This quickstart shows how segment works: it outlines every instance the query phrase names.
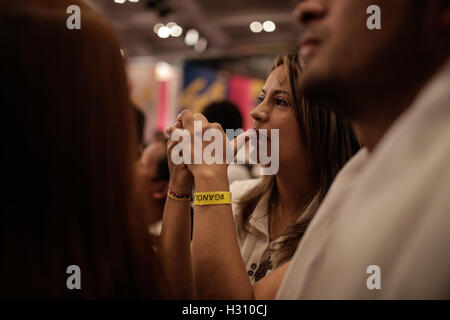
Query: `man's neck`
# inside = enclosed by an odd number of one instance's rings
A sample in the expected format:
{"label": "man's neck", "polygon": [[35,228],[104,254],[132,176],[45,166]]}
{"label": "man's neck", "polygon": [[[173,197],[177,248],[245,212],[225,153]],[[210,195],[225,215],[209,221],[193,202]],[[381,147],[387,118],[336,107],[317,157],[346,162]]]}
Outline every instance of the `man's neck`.
{"label": "man's neck", "polygon": [[364,118],[352,121],[353,126],[357,136],[363,146],[367,148],[369,152],[372,152],[384,135],[399,116],[403,111],[407,109],[407,107],[401,110],[400,112],[393,114],[386,115],[381,119],[375,116],[370,119]]}
{"label": "man's neck", "polygon": [[409,82],[409,86],[402,91],[397,92],[388,96],[384,96],[381,92],[377,97],[371,98],[361,98],[359,102],[355,104],[355,110],[362,109],[358,106],[364,105],[364,111],[351,119],[355,131],[363,146],[367,147],[370,153],[378,144],[388,130],[400,116],[404,112],[410,107],[421,90],[435,73],[436,69],[432,69],[422,75],[423,76],[414,83]]}

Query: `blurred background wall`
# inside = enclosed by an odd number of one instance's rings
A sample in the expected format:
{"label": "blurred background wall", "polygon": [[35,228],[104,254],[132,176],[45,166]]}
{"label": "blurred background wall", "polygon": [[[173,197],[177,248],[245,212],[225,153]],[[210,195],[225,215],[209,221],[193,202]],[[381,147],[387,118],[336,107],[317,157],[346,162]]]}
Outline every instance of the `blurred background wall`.
{"label": "blurred background wall", "polygon": [[248,112],[256,105],[256,99],[277,54],[298,51],[298,37],[301,32],[292,15],[292,10],[295,4],[295,0],[228,0],[224,1],[208,0],[85,0],[106,17],[116,30],[123,46],[122,53],[127,62],[127,68],[132,102],[145,114],[146,120],[143,139],[147,143],[152,140],[156,132],[164,129],[168,124],[173,123],[177,114],[186,107],[200,113],[206,105],[214,101],[229,100],[237,105],[243,116],[245,130],[252,125]]}

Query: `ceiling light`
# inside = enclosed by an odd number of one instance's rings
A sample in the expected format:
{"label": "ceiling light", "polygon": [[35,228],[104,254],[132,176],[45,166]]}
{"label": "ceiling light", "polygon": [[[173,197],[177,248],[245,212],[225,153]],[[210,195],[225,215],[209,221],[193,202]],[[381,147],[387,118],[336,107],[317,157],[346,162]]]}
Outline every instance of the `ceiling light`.
{"label": "ceiling light", "polygon": [[177,25],[177,24],[173,22],[169,22],[169,24],[168,22],[166,26],[169,28],[171,28]]}
{"label": "ceiling light", "polygon": [[263,23],[263,27],[264,31],[269,32],[273,32],[276,28],[276,26],[274,22],[270,21],[266,21]]}
{"label": "ceiling light", "polygon": [[129,0],[130,2],[134,2],[135,3],[139,2],[139,0]]}
{"label": "ceiling light", "polygon": [[186,32],[185,41],[185,42],[188,46],[192,46],[196,44],[199,39],[199,35],[198,31],[194,29],[191,29]]}
{"label": "ceiling light", "polygon": [[165,25],[161,23],[157,23],[157,25],[156,23],[153,29],[154,33],[155,33],[157,34],[159,29]]}
{"label": "ceiling light", "polygon": [[199,38],[197,42],[194,47],[194,51],[200,53],[204,52],[206,50],[207,46],[207,40],[203,38]]}
{"label": "ceiling light", "polygon": [[157,34],[160,38],[167,38],[169,37],[171,32],[169,28],[167,26],[163,26],[159,28]]}
{"label": "ceiling light", "polygon": [[181,36],[183,30],[180,26],[176,25],[170,28],[172,38],[173,37],[177,37]]}
{"label": "ceiling light", "polygon": [[125,3],[126,0],[114,0],[115,3],[121,4]]}
{"label": "ceiling light", "polygon": [[261,32],[263,29],[263,27],[261,23],[257,21],[255,21],[250,24],[250,29],[252,32],[257,33]]}
{"label": "ceiling light", "polygon": [[173,73],[174,73],[172,68],[168,63],[162,62],[158,62],[157,64],[156,62],[155,71],[157,80],[162,81],[166,81],[170,79],[173,75]]}

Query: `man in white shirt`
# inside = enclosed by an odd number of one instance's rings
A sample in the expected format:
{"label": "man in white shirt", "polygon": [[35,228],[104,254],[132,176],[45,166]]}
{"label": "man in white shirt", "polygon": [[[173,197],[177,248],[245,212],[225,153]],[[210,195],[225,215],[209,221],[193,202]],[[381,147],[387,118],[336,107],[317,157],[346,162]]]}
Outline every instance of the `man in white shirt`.
{"label": "man in white shirt", "polygon": [[[298,20],[304,27],[300,51],[306,63],[302,86],[303,93],[313,102],[330,107],[350,119],[365,146],[341,171],[304,236],[278,291],[278,299],[450,299],[450,23],[450,2],[445,0],[373,0],[305,0],[299,2],[296,12]],[[366,23],[370,15],[366,13],[370,5],[377,5],[381,13],[381,29],[369,29]]]}

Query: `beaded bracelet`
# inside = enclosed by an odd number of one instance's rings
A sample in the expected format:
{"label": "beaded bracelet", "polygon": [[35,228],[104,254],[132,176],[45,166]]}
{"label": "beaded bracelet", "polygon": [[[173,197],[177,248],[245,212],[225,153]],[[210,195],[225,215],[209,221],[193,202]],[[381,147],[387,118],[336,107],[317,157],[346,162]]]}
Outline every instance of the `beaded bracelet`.
{"label": "beaded bracelet", "polygon": [[176,193],[169,189],[167,193],[167,196],[171,199],[179,201],[188,202],[191,200],[192,194],[193,193],[184,194]]}

